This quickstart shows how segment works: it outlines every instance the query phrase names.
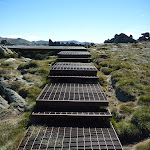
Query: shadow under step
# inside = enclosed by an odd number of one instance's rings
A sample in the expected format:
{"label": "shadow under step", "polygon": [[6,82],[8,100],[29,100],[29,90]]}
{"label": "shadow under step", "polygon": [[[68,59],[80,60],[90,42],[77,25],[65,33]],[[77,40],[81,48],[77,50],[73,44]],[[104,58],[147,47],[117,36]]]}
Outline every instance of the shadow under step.
{"label": "shadow under step", "polygon": [[89,52],[87,51],[62,51],[57,54],[59,58],[87,58],[91,56]]}
{"label": "shadow under step", "polygon": [[112,116],[109,110],[105,110],[107,111],[99,112],[50,112],[52,111],[48,112],[33,112],[32,115],[34,117],[68,117],[75,118],[73,117],[78,118],[83,118],[85,117],[92,118],[90,117],[95,118],[111,118]]}
{"label": "shadow under step", "polygon": [[91,62],[91,58],[57,58],[57,61],[60,62],[81,62],[86,63]]}
{"label": "shadow under step", "polygon": [[67,76],[53,75],[49,75],[48,78],[52,78],[51,79],[56,81],[54,82],[62,82],[70,80],[68,81],[71,82],[79,82],[79,83],[83,81],[83,82],[86,81],[88,82],[95,81],[95,82],[98,81],[99,77],[97,76]]}

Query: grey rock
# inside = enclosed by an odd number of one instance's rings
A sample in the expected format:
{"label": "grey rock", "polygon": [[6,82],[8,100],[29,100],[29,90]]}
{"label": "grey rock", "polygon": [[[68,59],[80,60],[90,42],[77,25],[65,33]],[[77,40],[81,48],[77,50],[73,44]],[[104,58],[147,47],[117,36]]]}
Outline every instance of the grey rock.
{"label": "grey rock", "polygon": [[6,109],[4,106],[0,104],[0,110]]}
{"label": "grey rock", "polygon": [[146,32],[141,34],[142,35],[145,37],[149,38],[150,36],[149,32]]}
{"label": "grey rock", "polygon": [[141,34],[143,36],[139,37],[138,41],[150,41],[150,33],[149,32],[146,32]]}
{"label": "grey rock", "polygon": [[44,55],[40,54],[36,54],[35,57],[35,59],[42,60],[44,57]]}
{"label": "grey rock", "polygon": [[6,93],[9,99],[10,103],[14,102],[20,106],[24,106],[25,105],[25,101],[19,94],[18,96],[18,92],[17,94],[14,90],[10,89],[6,88],[8,89],[5,89],[5,93]]}
{"label": "grey rock", "polygon": [[4,61],[5,62],[12,62],[17,60],[13,58],[12,58],[10,58]]}
{"label": "grey rock", "polygon": [[8,102],[0,95],[0,110],[5,109],[7,109],[9,106]]}
{"label": "grey rock", "polygon": [[104,41],[104,43],[132,43],[136,41],[136,40],[133,39],[132,35],[128,36],[123,33],[119,34],[120,35],[117,34],[113,37],[115,38],[113,38],[109,40],[109,39]]}
{"label": "grey rock", "polygon": [[0,88],[4,94],[8,97],[10,103],[14,102],[15,103],[19,106],[21,107],[25,106],[26,102],[25,101],[19,94],[14,91],[15,90],[9,89],[11,88],[9,84],[5,81],[0,81]]}
{"label": "grey rock", "polygon": [[13,53],[10,49],[6,48],[8,47],[0,46],[0,54],[5,54],[3,53],[8,54],[13,54]]}
{"label": "grey rock", "polygon": [[24,57],[23,62],[27,62],[33,60],[29,58],[25,58]]}
{"label": "grey rock", "polygon": [[2,88],[2,90],[7,88],[11,88],[11,87],[8,82],[6,82],[2,77],[2,80],[0,80],[0,88]]}

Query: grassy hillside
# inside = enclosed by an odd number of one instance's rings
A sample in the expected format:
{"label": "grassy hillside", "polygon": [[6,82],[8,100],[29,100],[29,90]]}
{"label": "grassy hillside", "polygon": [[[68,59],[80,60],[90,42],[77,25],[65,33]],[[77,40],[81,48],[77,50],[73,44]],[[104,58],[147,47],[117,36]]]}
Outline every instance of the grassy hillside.
{"label": "grassy hillside", "polygon": [[91,51],[93,61],[96,65],[98,67],[99,71],[100,82],[104,89],[110,103],[110,108],[113,115],[113,119],[111,120],[114,125],[121,140],[123,144],[132,144],[139,141],[149,137],[150,135],[150,43],[142,42],[144,43],[130,44],[105,44],[94,47],[89,48],[90,53]]}
{"label": "grassy hillside", "polygon": [[[52,65],[56,60],[56,57],[52,57],[49,55],[44,59],[38,60],[32,59],[32,60],[24,58],[24,57],[17,58],[12,62],[5,62],[6,58],[2,59],[0,59],[0,77],[4,79],[5,82],[6,80],[14,91],[15,91],[24,98],[26,102],[26,106],[23,108],[19,108],[18,110],[18,106],[14,103],[10,103],[8,109],[0,110],[0,150],[15,150],[20,142],[27,128],[30,124],[32,120],[31,121],[30,115],[35,105],[35,100],[43,88],[45,84],[49,82],[47,78],[48,74],[49,74],[49,70]],[[0,94],[6,99],[7,99],[7,95],[3,95],[2,91],[0,91]],[[28,55],[30,55],[29,52]]]}

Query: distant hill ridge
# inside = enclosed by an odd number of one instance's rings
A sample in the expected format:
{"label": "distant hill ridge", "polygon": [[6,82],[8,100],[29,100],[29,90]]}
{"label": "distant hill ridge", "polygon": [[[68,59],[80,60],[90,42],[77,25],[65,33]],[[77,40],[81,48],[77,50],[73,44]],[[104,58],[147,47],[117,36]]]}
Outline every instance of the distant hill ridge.
{"label": "distant hill ridge", "polygon": [[[6,40],[9,44],[20,45],[48,45],[49,43],[49,41],[42,40],[36,41],[30,41],[20,38],[6,38],[0,37],[0,44],[2,40]],[[68,42],[68,43],[83,44],[87,44],[91,42],[81,42],[74,40],[69,40],[71,41],[55,41],[58,42],[66,44]]]}

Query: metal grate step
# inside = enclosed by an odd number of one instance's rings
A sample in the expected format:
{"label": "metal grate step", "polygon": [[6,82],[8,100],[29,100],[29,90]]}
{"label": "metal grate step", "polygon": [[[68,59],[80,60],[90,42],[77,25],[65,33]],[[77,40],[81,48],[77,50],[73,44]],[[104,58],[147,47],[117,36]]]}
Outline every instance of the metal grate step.
{"label": "metal grate step", "polygon": [[57,106],[59,105],[63,107],[68,106],[68,107],[72,105],[73,103],[73,106],[82,106],[82,105],[86,107],[87,106],[97,106],[95,107],[104,106],[108,106],[108,102],[106,97],[104,93],[99,84],[88,84],[70,83],[50,83],[52,84],[47,84],[40,94],[36,100],[37,105],[46,105]]}
{"label": "metal grate step", "polygon": [[57,62],[50,70],[50,75],[62,75],[66,76],[64,75],[71,76],[96,76],[97,72],[97,68],[91,63],[73,63],[69,62],[71,63],[67,62]]}
{"label": "metal grate step", "polygon": [[91,58],[57,58],[57,61],[60,62],[80,62],[87,63],[91,61]]}
{"label": "metal grate step", "polygon": [[53,149],[68,150],[96,150],[123,150],[122,146],[114,129],[113,126],[109,128],[96,128],[98,127],[93,128],[89,127],[90,128],[68,127],[57,127],[37,126],[30,126],[25,135],[18,148],[18,150],[36,150],[34,149],[43,150],[55,150]]}

